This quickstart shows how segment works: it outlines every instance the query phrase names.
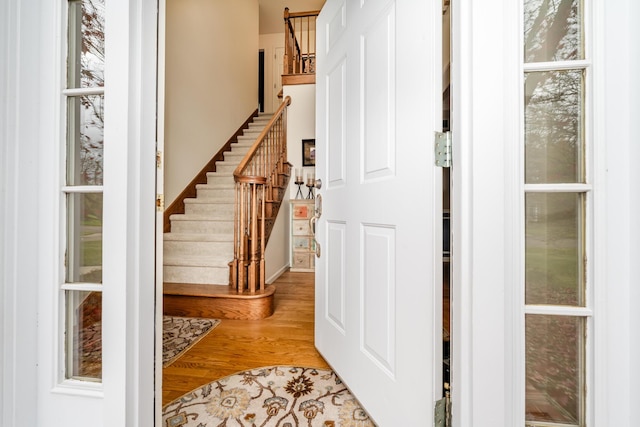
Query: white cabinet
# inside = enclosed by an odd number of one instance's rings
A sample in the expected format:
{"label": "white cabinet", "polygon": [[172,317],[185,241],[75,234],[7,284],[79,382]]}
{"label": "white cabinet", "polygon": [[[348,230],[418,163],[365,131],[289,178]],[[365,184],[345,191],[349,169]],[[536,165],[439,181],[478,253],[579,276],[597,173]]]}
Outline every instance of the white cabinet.
{"label": "white cabinet", "polygon": [[291,233],[291,259],[290,261],[291,271],[298,272],[310,272],[314,271],[315,259],[315,243],[310,226],[310,219],[313,215],[314,204],[314,200],[304,199],[290,199]]}

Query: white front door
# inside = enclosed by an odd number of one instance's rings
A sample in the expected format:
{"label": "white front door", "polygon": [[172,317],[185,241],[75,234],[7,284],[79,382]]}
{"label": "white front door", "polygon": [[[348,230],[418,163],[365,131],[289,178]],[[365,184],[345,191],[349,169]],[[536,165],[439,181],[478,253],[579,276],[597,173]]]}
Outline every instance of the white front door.
{"label": "white front door", "polygon": [[441,396],[442,248],[441,212],[442,196],[441,170],[434,166],[433,143],[434,131],[441,130],[441,21],[442,9],[438,3],[415,0],[371,0],[360,2],[328,0],[317,20],[318,44],[316,141],[317,145],[316,175],[322,182],[316,202],[322,209],[316,228],[317,249],[316,268],[316,346],[379,426],[432,425],[433,404]]}

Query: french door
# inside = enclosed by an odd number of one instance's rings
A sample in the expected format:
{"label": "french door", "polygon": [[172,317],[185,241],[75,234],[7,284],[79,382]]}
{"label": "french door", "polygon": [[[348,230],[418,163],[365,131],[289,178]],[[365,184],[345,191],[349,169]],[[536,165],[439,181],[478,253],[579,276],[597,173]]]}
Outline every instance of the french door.
{"label": "french door", "polygon": [[43,47],[42,67],[37,68],[53,86],[41,94],[41,105],[45,106],[40,134],[48,136],[42,147],[41,182],[35,194],[41,205],[39,235],[40,254],[38,293],[38,424],[50,426],[120,425],[153,426],[154,401],[155,311],[154,267],[156,138],[156,71],[157,1],[121,2],[109,0],[67,0],[60,2],[42,2],[43,32],[52,43]]}

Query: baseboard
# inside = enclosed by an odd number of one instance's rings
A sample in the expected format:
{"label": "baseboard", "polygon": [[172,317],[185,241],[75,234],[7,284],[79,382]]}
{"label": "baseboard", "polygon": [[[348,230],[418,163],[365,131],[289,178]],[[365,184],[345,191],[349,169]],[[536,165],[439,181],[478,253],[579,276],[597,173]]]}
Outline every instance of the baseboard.
{"label": "baseboard", "polygon": [[290,266],[287,262],[284,266],[271,276],[265,280],[266,284],[271,284],[274,282],[291,267]]}

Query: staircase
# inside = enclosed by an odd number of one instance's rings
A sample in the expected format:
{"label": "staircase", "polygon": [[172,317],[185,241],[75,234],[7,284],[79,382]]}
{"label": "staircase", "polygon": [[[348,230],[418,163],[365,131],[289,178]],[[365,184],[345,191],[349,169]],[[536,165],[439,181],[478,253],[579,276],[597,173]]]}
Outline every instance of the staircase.
{"label": "staircase", "polygon": [[234,258],[233,246],[234,232],[233,228],[235,187],[233,172],[270,119],[272,115],[259,115],[233,146],[231,151],[224,154],[224,161],[216,163],[216,171],[207,173],[207,183],[197,185],[197,197],[190,199],[184,199],[186,213],[171,215],[171,232],[164,234],[164,282],[218,285],[229,285],[229,264]]}
{"label": "staircase", "polygon": [[264,318],[273,312],[273,289],[269,288],[240,299],[236,290],[230,287],[230,264],[234,258],[234,230],[235,184],[233,173],[270,120],[271,114],[257,115],[232,146],[231,151],[224,152],[224,160],[215,164],[215,172],[207,172],[207,183],[196,185],[196,197],[184,199],[185,213],[170,215],[171,231],[164,234],[164,311],[166,315],[218,318],[249,319]]}

